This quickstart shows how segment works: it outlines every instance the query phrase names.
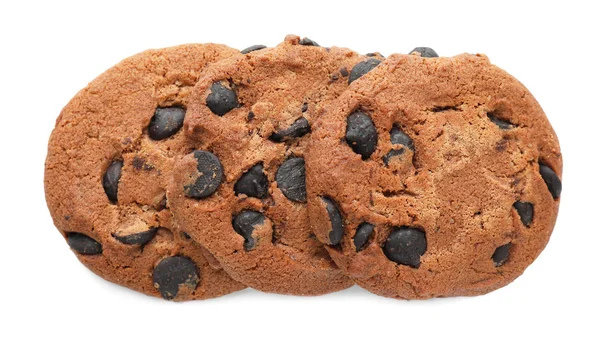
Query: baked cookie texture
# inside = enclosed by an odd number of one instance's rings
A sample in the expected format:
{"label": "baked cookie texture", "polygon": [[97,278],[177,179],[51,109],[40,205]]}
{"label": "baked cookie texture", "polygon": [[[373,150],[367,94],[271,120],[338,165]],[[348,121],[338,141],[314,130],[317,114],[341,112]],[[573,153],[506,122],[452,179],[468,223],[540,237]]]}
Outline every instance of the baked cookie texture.
{"label": "baked cookie texture", "polygon": [[54,223],[81,262],[102,278],[147,294],[177,301],[212,298],[250,286],[265,292],[304,295],[317,295],[344,289],[355,283],[379,295],[407,299],[486,294],[513,281],[537,258],[547,243],[555,223],[562,189],[562,159],[557,138],[540,106],[522,84],[481,55],[462,55],[441,59],[433,49],[419,46],[407,55],[395,54],[386,59],[377,53],[361,55],[344,48],[323,48],[312,40],[291,35],[275,48],[255,45],[241,51],[214,44],[193,44],[147,51],[126,59],[96,78],[70,101],[60,114],[50,138],[45,168],[46,198]]}
{"label": "baked cookie texture", "polygon": [[184,127],[187,134],[203,144],[198,151],[177,159],[171,184],[167,195],[182,226],[194,239],[207,248],[234,279],[261,291],[303,295],[318,295],[347,288],[353,283],[332,262],[323,245],[315,237],[310,228],[306,200],[305,164],[306,146],[315,118],[314,112],[323,103],[339,96],[348,86],[348,77],[352,68],[367,58],[347,49],[319,47],[314,41],[291,35],[275,48],[266,48],[261,45],[252,46],[238,55],[214,64],[198,82],[192,95]]}
{"label": "baked cookie texture", "polygon": [[448,58],[438,58],[424,49],[409,55],[394,54],[351,85],[339,98],[324,105],[317,113],[310,144],[305,154],[309,213],[312,230],[320,240],[328,245],[327,249],[335,263],[360,286],[379,295],[403,299],[416,299],[484,294],[510,283],[532,263],[547,244],[557,217],[561,190],[562,158],[557,138],[542,109],[526,88],[509,74],[491,64],[485,56],[464,54]]}
{"label": "baked cookie texture", "polygon": [[150,295],[176,300],[204,299],[223,295],[246,287],[232,279],[212,259],[211,255],[180,229],[171,212],[171,205],[165,193],[177,155],[187,153],[197,145],[181,131],[192,88],[209,64],[236,54],[237,50],[214,44],[191,44],[140,53],[124,60],[98,77],[76,95],[62,111],[50,138],[45,168],[45,184],[46,200],[55,224],[81,262],[104,279]]}

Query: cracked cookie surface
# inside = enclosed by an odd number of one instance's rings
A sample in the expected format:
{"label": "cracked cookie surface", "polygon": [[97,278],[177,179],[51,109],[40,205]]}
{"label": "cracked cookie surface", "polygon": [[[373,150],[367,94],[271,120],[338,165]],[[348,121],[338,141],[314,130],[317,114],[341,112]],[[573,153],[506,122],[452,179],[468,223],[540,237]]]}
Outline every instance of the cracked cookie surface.
{"label": "cracked cookie surface", "polygon": [[350,287],[352,283],[333,263],[322,244],[315,238],[309,226],[306,202],[305,148],[319,105],[340,95],[348,87],[348,73],[354,65],[367,58],[347,49],[318,47],[314,41],[288,36],[283,43],[274,48],[251,47],[239,55],[214,65],[195,87],[184,126],[186,132],[204,145],[198,151],[208,151],[218,158],[222,167],[222,181],[212,196],[201,198],[193,197],[187,189],[214,180],[216,176],[206,176],[201,163],[191,154],[178,160],[168,195],[185,230],[210,251],[231,276],[244,284],[263,291],[288,294],[317,295]]}
{"label": "cracked cookie surface", "polygon": [[324,105],[316,122],[306,157],[309,215],[313,232],[324,243],[336,264],[360,286],[383,296],[407,299],[483,294],[510,283],[532,263],[546,245],[557,217],[561,187],[562,160],[557,138],[541,108],[526,88],[510,75],[489,63],[485,56],[465,54],[449,58],[438,58],[432,54],[420,56],[422,50],[410,55],[392,55],[350,86],[338,99]]}
{"label": "cracked cookie surface", "polygon": [[45,168],[45,186],[46,198],[54,223],[80,261],[95,273],[107,280],[150,295],[176,300],[205,299],[226,294],[246,287],[232,279],[212,260],[210,254],[181,230],[173,218],[166,195],[167,183],[171,176],[174,156],[194,148],[195,144],[185,137],[182,128],[190,93],[192,88],[208,64],[233,55],[238,51],[222,45],[206,44],[191,44],[140,53],[124,60],[98,77],[76,95],[62,111],[50,138]]}

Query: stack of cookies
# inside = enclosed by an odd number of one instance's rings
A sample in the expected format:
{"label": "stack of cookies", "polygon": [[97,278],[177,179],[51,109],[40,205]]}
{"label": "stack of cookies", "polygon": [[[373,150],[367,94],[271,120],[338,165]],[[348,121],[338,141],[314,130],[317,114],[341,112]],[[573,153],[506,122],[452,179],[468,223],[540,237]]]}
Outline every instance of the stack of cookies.
{"label": "stack of cookies", "polygon": [[538,103],[522,84],[481,55],[464,54],[442,59],[431,48],[418,48],[407,54],[394,54],[386,58],[377,53],[362,55],[345,48],[319,46],[316,42],[291,35],[273,49],[258,44],[241,51],[217,44],[193,44],[147,51],[126,59],[96,78],[70,101],[60,114],[50,138],[45,170],[46,198],[54,223],[80,261],[95,273],[108,280],[146,294],[176,301],[212,298],[250,287],[266,292],[300,295],[318,295],[341,290],[356,284],[381,296],[410,299],[484,294],[510,283],[532,263],[547,244],[557,216],[561,189],[562,160],[557,137]]}

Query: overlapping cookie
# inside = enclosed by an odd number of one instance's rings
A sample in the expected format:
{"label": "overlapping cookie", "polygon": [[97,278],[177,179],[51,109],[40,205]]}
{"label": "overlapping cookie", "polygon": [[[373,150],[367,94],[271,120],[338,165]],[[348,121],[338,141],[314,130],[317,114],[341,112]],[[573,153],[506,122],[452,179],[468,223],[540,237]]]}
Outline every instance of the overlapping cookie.
{"label": "overlapping cookie", "polygon": [[339,98],[323,106],[322,113],[314,125],[311,143],[305,156],[310,220],[314,233],[327,247],[335,263],[359,285],[379,295],[407,299],[483,294],[508,284],[521,274],[543,249],[548,241],[557,216],[561,186],[562,159],[557,138],[541,108],[526,88],[510,75],[491,64],[485,56],[465,54],[449,58],[440,58],[430,49],[420,48],[410,55],[394,54],[351,85]]}
{"label": "overlapping cookie", "polygon": [[45,186],[47,203],[55,224],[81,262],[97,274],[110,281],[150,295],[176,300],[202,299],[220,296],[246,287],[232,279],[222,270],[209,266],[210,255],[179,228],[170,211],[171,205],[166,196],[166,186],[171,177],[174,156],[185,154],[195,147],[181,131],[191,90],[209,63],[234,55],[237,51],[222,45],[198,44],[147,51],[124,60],[98,77],[76,95],[62,111],[50,139],[45,171]]}
{"label": "overlapping cookie", "polygon": [[267,292],[316,296],[348,287],[354,282],[376,294],[405,299],[482,294],[506,285],[520,275],[545,247],[554,225],[560,202],[562,162],[558,141],[539,104],[519,82],[478,54],[441,58],[430,48],[420,46],[407,55],[391,55],[385,62],[380,54],[359,55],[345,48],[323,48],[311,40],[290,36],[274,49],[257,44],[240,52],[221,45],[188,45],[147,51],[124,60],[81,90],[62,111],[51,137],[45,171],[46,198],[55,224],[82,263],[103,278],[147,294],[175,300],[203,299],[223,295],[249,286]]}
{"label": "overlapping cookie", "polygon": [[335,98],[347,88],[352,68],[369,58],[347,49],[320,47],[313,41],[289,35],[283,43],[274,48],[254,46],[242,51],[243,54],[214,64],[196,86],[190,102],[184,130],[203,145],[177,160],[168,196],[175,213],[190,236],[207,248],[234,279],[262,291],[290,294],[317,295],[350,287],[352,283],[332,262],[323,246],[312,234],[307,214],[305,172],[306,144],[320,104]]}

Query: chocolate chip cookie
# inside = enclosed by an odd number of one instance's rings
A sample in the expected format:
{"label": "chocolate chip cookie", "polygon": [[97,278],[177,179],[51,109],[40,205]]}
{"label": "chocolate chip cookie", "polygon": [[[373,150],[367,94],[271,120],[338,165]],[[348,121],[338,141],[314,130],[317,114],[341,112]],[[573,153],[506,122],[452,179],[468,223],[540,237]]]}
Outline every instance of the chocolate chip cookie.
{"label": "chocolate chip cookie", "polygon": [[76,95],[62,111],[50,138],[45,170],[46,199],[55,224],[81,262],[98,275],[110,281],[150,295],[176,300],[202,299],[220,296],[245,287],[232,279],[222,270],[210,266],[205,251],[184,232],[173,218],[166,192],[167,183],[171,176],[174,158],[178,154],[185,154],[196,145],[184,136],[182,129],[192,88],[208,64],[235,55],[237,51],[222,45],[198,44],[146,51],[124,60],[98,77]]}
{"label": "chocolate chip cookie", "polygon": [[322,114],[314,124],[311,144],[305,154],[309,213],[312,230],[325,244],[335,263],[359,285],[379,295],[407,299],[484,294],[508,284],[521,274],[536,258],[548,242],[557,216],[561,190],[562,159],[557,138],[543,111],[529,91],[513,77],[491,64],[485,56],[465,54],[449,58],[438,58],[433,49],[417,48],[412,55],[393,54],[355,82],[337,99],[323,106]]}
{"label": "chocolate chip cookie", "polygon": [[181,224],[190,235],[208,249],[234,279],[259,290],[286,294],[317,295],[350,287],[352,283],[333,263],[322,244],[314,237],[309,225],[306,201],[305,149],[319,105],[338,96],[347,88],[350,72],[354,66],[368,58],[347,49],[319,47],[314,41],[289,35],[283,43],[274,48],[254,46],[242,51],[243,54],[214,64],[195,87],[184,124],[185,131],[204,145],[178,160],[168,195]]}

